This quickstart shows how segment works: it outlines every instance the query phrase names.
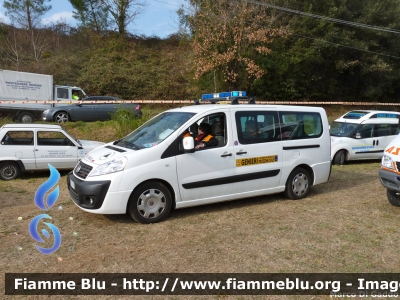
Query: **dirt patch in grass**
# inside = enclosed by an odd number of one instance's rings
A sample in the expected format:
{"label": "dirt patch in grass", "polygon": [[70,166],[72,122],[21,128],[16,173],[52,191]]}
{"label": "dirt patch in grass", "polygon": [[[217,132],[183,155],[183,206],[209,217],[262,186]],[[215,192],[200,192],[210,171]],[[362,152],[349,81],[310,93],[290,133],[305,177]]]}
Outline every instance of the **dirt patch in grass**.
{"label": "dirt patch in grass", "polygon": [[[59,199],[49,213],[53,218],[52,222],[60,229],[63,239],[60,249],[51,255],[43,255],[36,250],[34,241],[29,235],[28,226],[32,218],[43,212],[33,204],[35,192],[39,185],[48,179],[49,172],[26,174],[18,180],[6,182],[0,180],[0,268],[3,274],[9,272],[125,272],[129,273],[152,272],[192,272],[197,273],[212,272],[227,273],[322,272],[380,272],[385,273],[398,272],[400,265],[398,258],[398,250],[400,246],[398,224],[400,209],[389,204],[386,193],[378,178],[379,163],[363,162],[333,167],[330,182],[313,187],[308,198],[298,201],[287,200],[280,194],[246,199],[173,211],[167,220],[159,224],[144,225],[133,222],[127,215],[113,215],[109,216],[90,214],[79,209],[69,198],[66,185],[66,172],[61,174]],[[243,299],[248,297],[209,296],[218,299]],[[4,275],[0,282],[0,293],[4,294]],[[293,296],[269,298],[297,298]]]}

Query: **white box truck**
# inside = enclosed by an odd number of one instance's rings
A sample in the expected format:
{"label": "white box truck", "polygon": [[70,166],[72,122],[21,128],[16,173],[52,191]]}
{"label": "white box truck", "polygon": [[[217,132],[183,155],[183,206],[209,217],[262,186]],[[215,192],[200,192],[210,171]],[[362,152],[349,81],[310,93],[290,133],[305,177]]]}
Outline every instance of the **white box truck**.
{"label": "white box truck", "polygon": [[26,103],[27,100],[32,101],[46,101],[57,100],[72,101],[72,96],[73,92],[77,92],[80,99],[86,97],[86,93],[79,87],[66,85],[67,86],[53,85],[53,76],[41,74],[4,70],[0,70],[0,117],[10,117],[21,123],[32,123],[35,119],[39,119],[43,111],[56,104],[46,104],[42,103],[34,104]]}

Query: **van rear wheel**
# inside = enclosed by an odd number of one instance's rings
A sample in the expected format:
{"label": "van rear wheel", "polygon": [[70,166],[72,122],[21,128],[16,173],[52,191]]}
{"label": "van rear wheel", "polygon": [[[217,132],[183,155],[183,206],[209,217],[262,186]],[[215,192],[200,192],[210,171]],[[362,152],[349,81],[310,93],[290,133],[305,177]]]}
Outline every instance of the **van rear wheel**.
{"label": "van rear wheel", "polygon": [[11,180],[17,178],[20,174],[20,169],[18,165],[16,163],[12,162],[4,162],[0,164],[0,178],[3,180]]}
{"label": "van rear wheel", "polygon": [[128,205],[128,212],[131,217],[137,222],[145,224],[154,223],[159,222],[167,217],[171,209],[172,203],[172,199],[171,194],[169,190],[166,186],[161,183],[157,181],[150,181],[141,185],[135,189],[130,198]]}
{"label": "van rear wheel", "polygon": [[397,193],[395,191],[387,190],[387,197],[389,202],[394,206],[400,206],[400,195],[397,195]]}
{"label": "van rear wheel", "polygon": [[309,192],[310,188],[310,181],[311,179],[309,173],[306,169],[302,168],[297,168],[292,171],[292,172],[288,178],[286,185],[286,187],[284,193],[285,196],[293,200],[297,200],[306,197]]}

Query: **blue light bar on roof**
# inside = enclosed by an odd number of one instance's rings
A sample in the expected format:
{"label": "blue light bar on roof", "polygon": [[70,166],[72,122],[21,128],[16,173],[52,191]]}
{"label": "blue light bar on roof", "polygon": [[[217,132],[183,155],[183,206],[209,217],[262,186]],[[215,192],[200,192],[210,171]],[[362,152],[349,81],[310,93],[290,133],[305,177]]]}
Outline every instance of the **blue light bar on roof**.
{"label": "blue light bar on roof", "polygon": [[222,98],[229,97],[244,97],[247,95],[245,91],[233,91],[231,92],[224,92],[207,94],[203,94],[201,98],[202,99]]}
{"label": "blue light bar on roof", "polygon": [[215,97],[213,95],[215,94],[203,94],[201,98],[202,99],[210,99]]}

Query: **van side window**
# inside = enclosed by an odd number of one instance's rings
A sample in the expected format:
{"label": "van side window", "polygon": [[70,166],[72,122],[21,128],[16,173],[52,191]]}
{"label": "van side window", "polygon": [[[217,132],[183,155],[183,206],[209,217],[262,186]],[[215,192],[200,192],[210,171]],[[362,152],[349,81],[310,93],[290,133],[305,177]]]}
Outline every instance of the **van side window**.
{"label": "van side window", "polygon": [[391,132],[390,124],[375,124],[374,127],[374,137],[379,137],[392,135]]}
{"label": "van side window", "polygon": [[364,124],[358,128],[356,133],[355,134],[355,135],[359,134],[360,138],[369,138],[374,137],[373,132],[373,124]]}
{"label": "van side window", "polygon": [[189,127],[192,136],[196,139],[198,132],[198,126],[202,123],[206,123],[210,125],[210,133],[218,142],[217,147],[222,147],[226,145],[227,141],[228,132],[227,131],[226,121],[226,117],[225,113],[213,113],[215,114],[208,115],[198,120]]}
{"label": "van side window", "polygon": [[38,131],[37,134],[38,145],[41,146],[64,146],[73,145],[69,140],[63,133],[55,131]]}
{"label": "van side window", "polygon": [[279,112],[281,129],[282,129],[282,133],[279,138],[283,140],[289,140],[315,138],[320,137],[323,132],[321,115],[319,113],[301,112]]}
{"label": "van side window", "polygon": [[279,134],[280,136],[279,120],[277,112],[269,111],[239,111],[235,113],[235,119],[239,142],[242,144],[252,144],[270,142],[277,141]]}
{"label": "van side window", "polygon": [[391,131],[390,135],[398,135],[400,133],[399,129],[399,125],[397,124],[390,124],[390,131]]}
{"label": "van side window", "polygon": [[34,136],[32,131],[8,131],[5,135],[1,141],[2,146],[3,145],[19,145],[23,146],[32,145],[34,144],[34,140],[33,138]]}

